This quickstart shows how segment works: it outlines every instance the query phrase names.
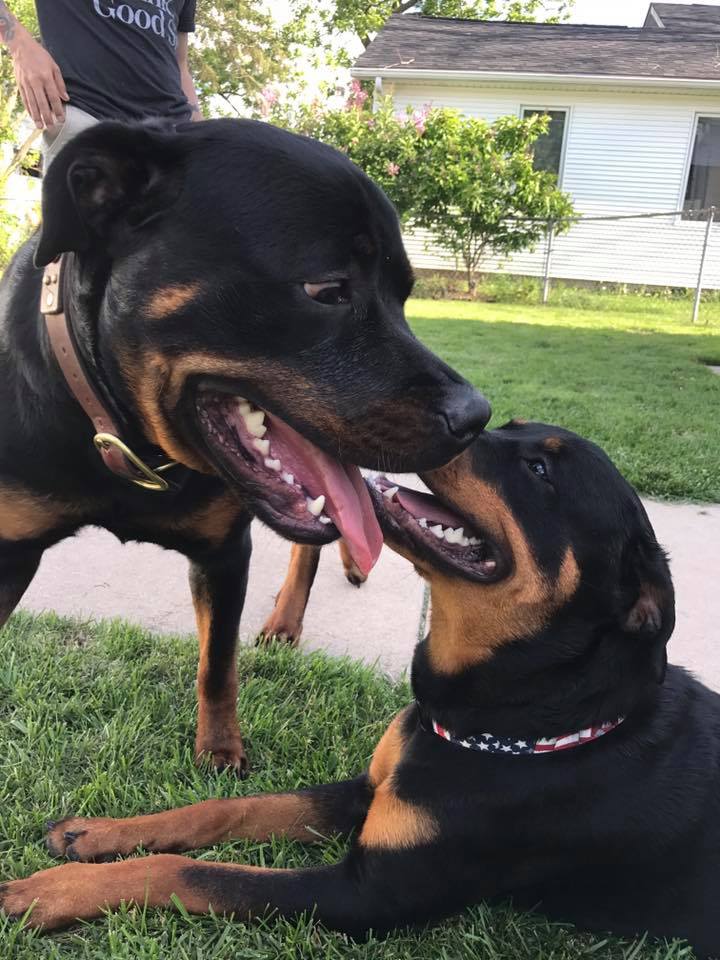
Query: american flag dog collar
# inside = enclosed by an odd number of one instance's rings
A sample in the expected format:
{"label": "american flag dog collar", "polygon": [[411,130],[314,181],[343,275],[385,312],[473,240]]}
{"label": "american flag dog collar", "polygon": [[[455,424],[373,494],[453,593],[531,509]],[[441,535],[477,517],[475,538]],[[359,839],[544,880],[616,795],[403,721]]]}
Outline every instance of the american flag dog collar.
{"label": "american flag dog collar", "polygon": [[522,756],[552,753],[574,748],[596,740],[618,727],[626,718],[621,717],[613,721],[605,722],[599,725],[586,728],[575,733],[550,738],[524,739],[484,733],[462,738],[454,735],[435,721],[431,719],[431,728],[434,733],[451,743],[469,749],[490,754],[500,754],[508,756]]}

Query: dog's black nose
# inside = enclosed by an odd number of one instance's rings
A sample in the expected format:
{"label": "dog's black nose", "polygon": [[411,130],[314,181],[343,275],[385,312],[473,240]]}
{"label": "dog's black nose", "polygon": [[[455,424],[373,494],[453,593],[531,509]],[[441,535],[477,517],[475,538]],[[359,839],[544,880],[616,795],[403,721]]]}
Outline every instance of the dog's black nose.
{"label": "dog's black nose", "polygon": [[467,389],[457,391],[457,396],[442,410],[450,431],[458,439],[469,440],[482,431],[489,421],[491,416],[491,406],[487,399],[481,394],[468,385]]}

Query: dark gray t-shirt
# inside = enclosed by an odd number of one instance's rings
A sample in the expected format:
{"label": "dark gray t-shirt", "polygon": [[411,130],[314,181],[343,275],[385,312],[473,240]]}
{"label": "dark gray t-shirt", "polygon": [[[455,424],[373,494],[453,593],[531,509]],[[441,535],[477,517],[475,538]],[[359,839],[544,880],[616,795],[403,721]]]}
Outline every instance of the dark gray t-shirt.
{"label": "dark gray t-shirt", "polygon": [[178,33],[193,32],[196,0],[35,0],[43,44],[56,62],[64,78],[71,104],[99,119],[138,119],[148,117],[167,117],[179,121],[191,118],[191,110],[182,89],[176,53]]}

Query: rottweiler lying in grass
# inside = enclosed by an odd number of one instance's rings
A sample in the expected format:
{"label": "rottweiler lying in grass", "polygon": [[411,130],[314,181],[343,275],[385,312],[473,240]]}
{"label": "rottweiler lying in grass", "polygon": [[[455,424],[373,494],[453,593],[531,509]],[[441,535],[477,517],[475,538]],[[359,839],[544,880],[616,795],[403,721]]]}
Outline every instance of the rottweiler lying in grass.
{"label": "rottweiler lying in grass", "polygon": [[[29,923],[51,929],[94,917],[124,901],[167,907],[175,894],[190,912],[220,911],[243,918],[273,910],[285,916],[313,910],[320,922],[355,936],[448,916],[477,901],[513,896],[515,903],[592,931],[688,938],[700,956],[720,955],[720,927],[716,907],[720,869],[720,699],[677,667],[666,667],[666,644],[674,625],[674,595],[667,562],[636,494],[596,446],[560,428],[514,421],[479,438],[449,465],[422,475],[434,496],[395,487],[381,477],[368,483],[388,545],[410,560],[432,588],[430,635],[415,649],[412,678],[415,701],[393,720],[377,747],[367,771],[352,780],[285,794],[208,801],[185,808],[129,819],[70,819],[49,826],[49,850],[74,862],[5,884],[0,899],[4,913],[20,917],[35,902]],[[334,832],[355,832],[350,852],[341,863],[308,869],[279,870],[196,861],[173,854],[234,838],[264,839],[275,833],[311,843]],[[160,855],[93,864],[129,854],[139,845]]]}

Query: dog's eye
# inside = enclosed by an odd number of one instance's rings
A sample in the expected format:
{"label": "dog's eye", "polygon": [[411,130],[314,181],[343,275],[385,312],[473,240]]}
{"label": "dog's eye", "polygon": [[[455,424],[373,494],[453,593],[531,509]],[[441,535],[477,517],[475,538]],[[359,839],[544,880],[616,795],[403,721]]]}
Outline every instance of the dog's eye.
{"label": "dog's eye", "polygon": [[338,305],[350,303],[350,289],[349,282],[345,280],[334,280],[317,283],[304,283],[303,288],[306,294],[312,299],[319,303],[326,305]]}
{"label": "dog's eye", "polygon": [[525,460],[526,464],[533,474],[544,480],[549,480],[548,470],[545,463],[541,460]]}

